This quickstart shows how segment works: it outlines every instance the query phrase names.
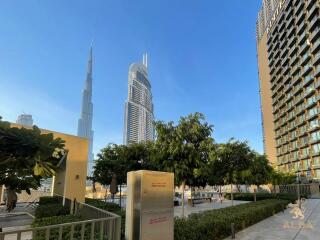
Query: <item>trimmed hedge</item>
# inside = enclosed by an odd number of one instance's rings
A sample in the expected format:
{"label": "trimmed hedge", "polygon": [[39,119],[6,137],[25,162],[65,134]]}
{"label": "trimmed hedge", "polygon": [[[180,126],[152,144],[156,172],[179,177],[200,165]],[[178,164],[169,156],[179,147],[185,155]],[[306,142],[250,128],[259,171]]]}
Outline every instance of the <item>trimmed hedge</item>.
{"label": "trimmed hedge", "polygon": [[285,200],[280,200],[273,199],[269,200],[263,200],[220,209],[211,210],[200,213],[191,214],[188,218],[176,218],[174,228],[174,240],[221,240],[231,235],[231,223],[235,223],[235,230],[239,231],[258,222],[271,216],[276,213],[285,209],[289,201]]}
{"label": "trimmed hedge", "polygon": [[55,204],[62,204],[62,202],[61,197],[57,196],[42,196],[44,197],[40,197],[39,200],[39,205]]}
{"label": "trimmed hedge", "polygon": [[[279,193],[275,194],[269,193],[256,193],[256,200],[259,201],[269,199],[278,199],[287,200],[293,203],[297,200],[297,195],[295,194]],[[234,200],[249,201],[254,201],[254,193],[235,193],[233,194]],[[228,199],[231,199],[231,194],[229,193],[227,193],[225,197]],[[301,195],[301,197],[306,198],[308,197],[305,195]]]}
{"label": "trimmed hedge", "polygon": [[65,206],[63,206],[60,204],[47,204],[43,205],[40,205],[36,208],[35,213],[35,217],[38,218],[50,217],[55,216],[68,215],[70,212],[69,207]]}
{"label": "trimmed hedge", "polygon": [[97,199],[93,199],[87,198],[85,199],[85,203],[107,211],[112,212],[116,214],[122,210],[118,204],[105,202]]}
{"label": "trimmed hedge", "polygon": [[81,220],[81,217],[76,215],[64,215],[60,216],[56,216],[40,218],[35,218],[32,224],[32,227],[38,227],[52,225],[60,224],[65,223],[79,221]]}

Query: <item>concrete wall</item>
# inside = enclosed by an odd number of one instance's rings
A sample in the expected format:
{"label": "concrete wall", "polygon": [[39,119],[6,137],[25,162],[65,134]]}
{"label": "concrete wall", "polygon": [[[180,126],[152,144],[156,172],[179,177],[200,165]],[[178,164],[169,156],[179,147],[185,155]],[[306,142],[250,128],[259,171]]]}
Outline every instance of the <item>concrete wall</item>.
{"label": "concrete wall", "polygon": [[[45,134],[52,133],[55,138],[62,138],[65,142],[65,149],[68,150],[68,155],[66,161],[62,164],[60,169],[56,173],[53,183],[53,194],[61,195],[61,196],[65,195],[65,197],[71,200],[75,199],[80,202],[84,202],[85,198],[86,186],[87,169],[88,153],[89,143],[87,139],[76,136],[66,134],[52,131],[50,130],[40,129],[41,133]],[[17,124],[13,123],[10,125],[13,127],[20,127],[22,126]]]}
{"label": "concrete wall", "polygon": [[260,91],[261,106],[263,126],[264,148],[265,153],[272,164],[275,165],[277,164],[276,150],[276,146],[273,117],[272,99],[272,95],[270,77],[270,70],[268,61],[267,44],[267,34],[266,31],[264,35],[257,45],[258,61],[259,69]]}

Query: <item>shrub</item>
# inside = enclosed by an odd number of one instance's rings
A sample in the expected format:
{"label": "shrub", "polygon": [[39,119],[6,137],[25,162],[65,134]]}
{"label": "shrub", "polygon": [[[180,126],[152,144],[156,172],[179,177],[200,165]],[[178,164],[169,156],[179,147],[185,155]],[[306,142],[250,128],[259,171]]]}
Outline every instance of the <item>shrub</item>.
{"label": "shrub", "polygon": [[[269,193],[256,193],[256,200],[259,201],[269,199],[278,199],[287,200],[293,203],[297,200],[297,196],[296,194],[280,193],[275,194]],[[234,193],[234,200],[249,201],[254,201],[254,193]],[[231,194],[227,192],[226,197],[227,199],[231,199]],[[302,195],[300,196],[305,198],[308,196],[304,195]]]}
{"label": "shrub", "polygon": [[81,220],[81,217],[76,215],[64,215],[60,216],[56,216],[39,218],[35,218],[32,224],[32,227],[38,227],[52,225],[60,224],[64,223],[73,222]]}
{"label": "shrub", "polygon": [[220,209],[211,210],[200,213],[192,214],[187,218],[175,219],[174,232],[174,240],[219,240],[228,237],[231,233],[231,223],[235,223],[235,230],[239,231],[264,219],[269,217],[285,208],[289,201],[285,200],[278,200],[272,199],[270,200],[262,200],[258,202],[252,202],[231,207]]}
{"label": "shrub", "polygon": [[57,196],[42,196],[44,197],[40,197],[39,200],[39,205],[55,204],[61,204],[62,202],[62,201],[61,197]]}
{"label": "shrub", "polygon": [[109,203],[96,199],[85,198],[85,203],[110,212],[116,213],[121,211],[121,209],[119,205],[114,203]]}
{"label": "shrub", "polygon": [[65,206],[63,206],[60,204],[48,204],[44,205],[40,205],[36,208],[35,213],[35,217],[38,218],[50,217],[55,216],[66,215],[70,213],[69,207]]}

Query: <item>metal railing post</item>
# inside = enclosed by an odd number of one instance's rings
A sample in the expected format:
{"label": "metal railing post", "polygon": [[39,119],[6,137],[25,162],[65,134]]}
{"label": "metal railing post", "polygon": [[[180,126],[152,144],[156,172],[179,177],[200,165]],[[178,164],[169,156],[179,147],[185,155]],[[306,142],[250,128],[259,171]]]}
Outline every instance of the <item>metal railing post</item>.
{"label": "metal railing post", "polygon": [[115,235],[115,240],[120,240],[121,238],[121,217],[118,217],[116,220]]}
{"label": "metal railing post", "polygon": [[233,223],[231,223],[231,238],[234,239],[235,239],[235,224]]}

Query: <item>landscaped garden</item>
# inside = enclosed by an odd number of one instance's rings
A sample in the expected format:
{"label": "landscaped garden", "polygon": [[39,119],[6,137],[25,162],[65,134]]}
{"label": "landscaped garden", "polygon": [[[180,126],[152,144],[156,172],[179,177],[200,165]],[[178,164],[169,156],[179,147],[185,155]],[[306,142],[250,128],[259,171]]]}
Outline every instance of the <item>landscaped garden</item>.
{"label": "landscaped garden", "polygon": [[[255,193],[257,194],[251,193],[234,193],[233,196],[234,200],[247,201],[254,201],[256,194],[256,201],[259,201],[269,199],[278,199],[290,201],[292,203],[293,203],[298,199],[297,194],[281,193]],[[231,194],[229,193],[227,193],[225,197],[227,198],[225,199],[231,199]],[[300,194],[302,198],[307,198],[307,195]]]}
{"label": "landscaped garden", "polygon": [[263,200],[220,209],[211,210],[199,213],[189,215],[187,218],[179,218],[175,219],[174,232],[174,240],[221,240],[231,235],[231,223],[234,223],[235,231],[239,231],[277,213],[284,210],[289,202],[288,200],[271,199],[269,200]]}

